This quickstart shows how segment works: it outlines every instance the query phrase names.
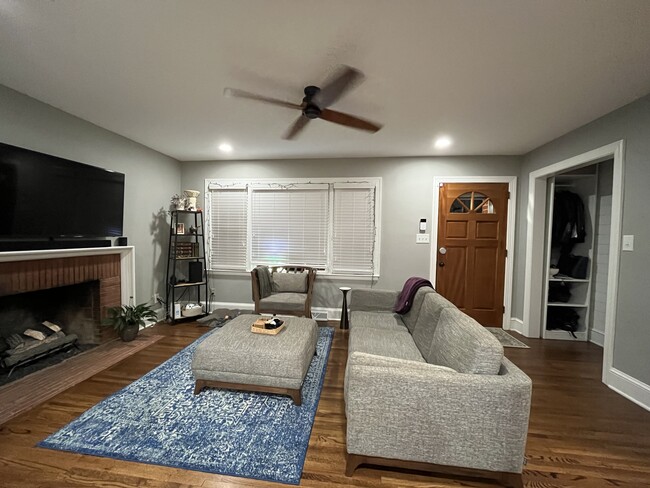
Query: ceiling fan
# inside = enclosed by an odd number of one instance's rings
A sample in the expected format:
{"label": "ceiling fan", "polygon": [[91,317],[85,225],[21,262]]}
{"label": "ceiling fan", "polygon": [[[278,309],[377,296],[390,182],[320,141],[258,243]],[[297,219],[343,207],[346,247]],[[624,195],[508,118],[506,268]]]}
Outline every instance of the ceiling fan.
{"label": "ceiling fan", "polygon": [[340,98],[353,87],[363,81],[364,75],[360,71],[348,66],[341,65],[325,83],[322,88],[311,85],[304,88],[305,95],[300,104],[293,103],[252,93],[234,88],[225,88],[223,96],[254,100],[282,107],[301,110],[302,114],[293,124],[284,135],[283,139],[293,139],[302,131],[310,120],[318,118],[341,125],[352,128],[368,131],[373,133],[378,131],[383,126],[355,116],[327,108]]}

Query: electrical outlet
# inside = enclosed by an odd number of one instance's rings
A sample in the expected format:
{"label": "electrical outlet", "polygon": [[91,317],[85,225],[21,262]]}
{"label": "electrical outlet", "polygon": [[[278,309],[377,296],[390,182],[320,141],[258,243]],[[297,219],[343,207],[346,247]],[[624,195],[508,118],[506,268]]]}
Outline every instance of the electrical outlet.
{"label": "electrical outlet", "polygon": [[152,297],[153,301],[154,304],[159,302],[160,301],[160,297],[159,293],[155,292],[154,292]]}
{"label": "electrical outlet", "polygon": [[430,243],[430,234],[425,234],[420,233],[416,234],[416,243]]}

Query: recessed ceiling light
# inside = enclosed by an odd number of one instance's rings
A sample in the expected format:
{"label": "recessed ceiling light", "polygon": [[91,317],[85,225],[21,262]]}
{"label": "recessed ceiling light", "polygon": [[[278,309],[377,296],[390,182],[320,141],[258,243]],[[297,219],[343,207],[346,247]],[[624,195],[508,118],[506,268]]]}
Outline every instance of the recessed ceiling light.
{"label": "recessed ceiling light", "polygon": [[438,149],[444,149],[449,147],[453,144],[453,140],[449,137],[447,136],[441,136],[436,139],[434,143],[434,147]]}
{"label": "recessed ceiling light", "polygon": [[228,153],[232,152],[233,148],[230,144],[227,143],[223,143],[218,146],[219,150],[223,152]]}

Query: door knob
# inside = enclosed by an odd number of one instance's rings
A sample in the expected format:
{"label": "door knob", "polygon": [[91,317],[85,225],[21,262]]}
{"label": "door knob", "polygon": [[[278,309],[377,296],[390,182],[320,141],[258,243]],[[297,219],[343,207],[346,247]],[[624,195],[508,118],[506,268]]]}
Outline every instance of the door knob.
{"label": "door knob", "polygon": [[440,247],[439,249],[439,253],[442,255],[445,255],[447,251],[448,250],[444,247]]}

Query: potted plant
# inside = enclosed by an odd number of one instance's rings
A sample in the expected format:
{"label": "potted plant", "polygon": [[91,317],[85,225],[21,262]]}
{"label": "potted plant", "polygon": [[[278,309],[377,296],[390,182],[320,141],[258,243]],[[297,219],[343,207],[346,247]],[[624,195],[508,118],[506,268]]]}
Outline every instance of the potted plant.
{"label": "potted plant", "polygon": [[140,326],[145,326],[145,319],[157,319],[157,314],[150,306],[144,303],[135,306],[131,305],[126,305],[107,308],[108,316],[102,322],[103,325],[112,326],[124,342],[133,341],[138,334]]}
{"label": "potted plant", "polygon": [[182,196],[178,194],[174,194],[171,198],[170,202],[172,207],[172,210],[185,210],[186,206],[187,200],[186,196]]}

